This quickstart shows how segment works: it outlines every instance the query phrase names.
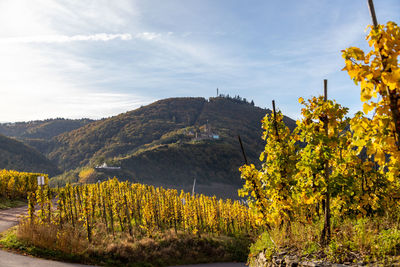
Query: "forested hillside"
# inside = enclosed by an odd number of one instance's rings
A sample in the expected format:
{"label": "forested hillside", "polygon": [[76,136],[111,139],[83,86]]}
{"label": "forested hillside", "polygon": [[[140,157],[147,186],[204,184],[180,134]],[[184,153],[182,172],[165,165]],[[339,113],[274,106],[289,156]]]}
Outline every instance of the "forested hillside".
{"label": "forested hillside", "polygon": [[[63,180],[93,182],[103,178],[115,176],[135,181],[172,187],[189,189],[196,177],[198,186],[210,194],[217,193],[225,186],[234,186],[226,190],[236,193],[236,189],[241,183],[238,168],[244,163],[236,135],[241,135],[246,152],[251,162],[258,164],[258,156],[264,145],[261,135],[261,120],[270,110],[262,109],[254,106],[249,103],[226,97],[218,97],[207,100],[203,98],[174,98],[161,100],[147,106],[116,116],[91,123],[73,131],[62,134],[53,139],[50,149],[47,147],[48,157],[66,171],[72,170],[69,174],[56,178],[61,184]],[[119,166],[121,170],[94,169],[94,167],[105,162],[112,166]],[[285,121],[292,130],[296,126],[294,121],[285,116]]]}
{"label": "forested hillside", "polygon": [[0,134],[0,169],[7,169],[21,171],[31,172],[46,173],[50,175],[56,175],[60,173],[57,167],[51,162],[43,155],[34,149],[18,141]]}
{"label": "forested hillside", "polygon": [[10,137],[14,137],[20,139],[50,139],[60,134],[74,130],[94,121],[90,119],[79,119],[75,120],[69,119],[57,118],[55,119],[39,120],[26,122],[6,123],[0,123],[0,133]]}
{"label": "forested hillside", "polygon": [[[0,124],[0,132],[17,139],[41,152],[43,155],[29,148],[14,140],[8,141],[8,144],[17,144],[18,149],[9,149],[3,152],[3,167],[27,171],[47,172],[52,176],[58,173],[57,167],[64,173],[52,179],[52,184],[62,185],[68,182],[94,182],[116,176],[122,179],[180,189],[190,190],[195,178],[197,182],[197,190],[210,195],[215,194],[221,196],[237,197],[237,189],[242,185],[238,169],[244,162],[237,136],[241,136],[247,156],[252,163],[259,165],[258,157],[265,144],[261,137],[261,120],[270,110],[257,107],[238,96],[237,97],[221,96],[211,98],[173,98],[161,100],[134,110],[108,118],[96,121],[87,119],[76,120],[62,119],[51,119],[43,121],[37,121]],[[295,129],[295,122],[284,116],[284,121],[291,129]],[[95,168],[104,163],[122,168],[118,169]],[[10,160],[17,155],[21,158]]]}

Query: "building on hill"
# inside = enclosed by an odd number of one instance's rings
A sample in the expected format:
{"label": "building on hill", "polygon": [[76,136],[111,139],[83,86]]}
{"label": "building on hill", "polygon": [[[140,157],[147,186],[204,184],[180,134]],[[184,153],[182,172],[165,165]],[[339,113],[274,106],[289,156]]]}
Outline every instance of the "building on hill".
{"label": "building on hill", "polygon": [[195,136],[193,140],[197,141],[202,140],[210,139],[214,139],[216,140],[220,138],[218,134],[214,133],[213,133],[212,129],[211,124],[208,123],[208,119],[206,125],[200,127],[196,129]]}
{"label": "building on hill", "polygon": [[117,167],[109,166],[104,162],[103,164],[95,167],[95,169],[104,169],[113,170],[117,170],[121,169],[121,167]]}

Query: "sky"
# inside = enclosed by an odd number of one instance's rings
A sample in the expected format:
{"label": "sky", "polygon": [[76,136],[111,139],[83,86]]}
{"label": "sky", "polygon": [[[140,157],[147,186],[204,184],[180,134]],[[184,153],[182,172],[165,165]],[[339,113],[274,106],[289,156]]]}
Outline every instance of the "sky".
{"label": "sky", "polygon": [[[135,109],[161,99],[172,97],[214,97],[218,87],[220,93],[240,96],[254,101],[256,106],[271,109],[271,101],[275,100],[278,108],[286,115],[296,119],[300,118],[299,97],[309,98],[323,93],[323,79],[328,79],[328,97],[349,108],[349,116],[361,109],[359,89],[341,69],[345,66],[340,51],[352,45],[369,50],[365,40],[367,24],[372,24],[366,0],[274,0],[70,0],[66,1],[34,0],[0,0],[0,122],[26,121],[60,117],[67,118],[104,118]],[[374,0],[379,23],[394,21],[400,24],[400,0]]]}

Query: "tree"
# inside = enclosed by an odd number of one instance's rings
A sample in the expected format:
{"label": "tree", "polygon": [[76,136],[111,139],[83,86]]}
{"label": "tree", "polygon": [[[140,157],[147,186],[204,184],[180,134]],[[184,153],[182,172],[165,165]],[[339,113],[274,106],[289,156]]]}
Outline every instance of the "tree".
{"label": "tree", "polygon": [[319,213],[319,203],[321,203],[324,214],[324,227],[321,236],[321,242],[326,245],[330,239],[330,230],[331,206],[332,189],[342,178],[339,173],[332,171],[334,166],[338,165],[343,159],[340,157],[343,144],[346,143],[347,137],[344,131],[348,123],[346,116],[348,109],[331,100],[326,100],[323,96],[310,98],[307,102],[300,98],[299,102],[305,106],[301,111],[303,118],[297,122],[296,135],[299,141],[306,145],[299,151],[299,160],[296,165],[297,169],[297,173],[296,177],[299,194],[298,202],[309,207],[310,216],[314,216],[312,207],[317,206],[316,212]]}
{"label": "tree", "polygon": [[266,142],[265,148],[259,158],[263,162],[261,170],[257,170],[253,164],[249,165],[245,165],[240,168],[242,178],[246,181],[243,189],[239,190],[239,195],[243,197],[249,195],[249,200],[250,206],[256,209],[259,214],[261,219],[268,225],[279,225],[289,222],[293,219],[296,205],[295,200],[295,194],[296,182],[294,178],[296,171],[295,165],[296,163],[296,140],[292,138],[292,134],[289,129],[284,123],[282,112],[275,114],[267,114],[262,121],[262,128],[264,129],[263,138]]}
{"label": "tree", "polygon": [[[387,178],[393,188],[399,188],[400,160],[400,69],[398,59],[400,52],[400,29],[395,22],[389,22],[385,25],[379,25],[375,22],[375,26],[369,26],[369,32],[366,38],[372,50],[367,53],[356,47],[351,47],[342,51],[346,66],[342,69],[347,71],[349,75],[357,85],[360,84],[361,90],[360,98],[363,103],[363,113],[358,113],[352,121],[351,128],[354,133],[357,145],[360,151],[364,146],[369,158],[377,162],[381,174]],[[371,113],[369,112],[374,111],[372,118],[366,118],[364,115]]]}
{"label": "tree", "polygon": [[[381,166],[386,164],[385,154],[393,155],[392,160],[391,169],[398,174],[400,154],[400,145],[399,141],[400,133],[400,111],[399,107],[400,95],[400,68],[398,60],[400,53],[400,29],[395,22],[389,22],[385,25],[378,25],[377,27],[369,26],[370,31],[367,36],[368,43],[373,49],[366,54],[360,49],[355,47],[351,47],[342,51],[346,66],[342,70],[346,70],[355,83],[361,85],[361,93],[360,97],[363,104],[363,111],[365,115],[374,110],[374,115],[371,120],[370,129],[377,141],[367,147],[369,155],[376,154],[376,159]],[[361,128],[353,127],[358,135]]]}

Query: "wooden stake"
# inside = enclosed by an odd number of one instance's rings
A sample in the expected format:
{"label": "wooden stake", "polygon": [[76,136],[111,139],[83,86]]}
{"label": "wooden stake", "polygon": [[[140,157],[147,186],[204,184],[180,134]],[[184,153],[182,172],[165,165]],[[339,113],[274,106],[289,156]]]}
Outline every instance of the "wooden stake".
{"label": "wooden stake", "polygon": [[130,215],[129,208],[126,195],[124,194],[125,209],[127,222],[130,236],[133,236],[132,228],[132,224]]}
{"label": "wooden stake", "polygon": [[[324,246],[325,245],[329,244],[330,240],[331,232],[330,218],[331,220],[330,207],[330,196],[329,175],[329,162],[326,160],[324,164],[325,177],[325,181],[327,185],[327,187],[325,195],[324,226],[321,237],[321,242]],[[327,115],[324,115],[323,120],[324,124],[324,128],[326,136],[328,136],[328,127],[329,119]],[[324,101],[326,102],[328,97],[327,88],[327,79],[324,79]]]}
{"label": "wooden stake", "polygon": [[370,12],[374,27],[377,27],[378,25],[377,19],[374,6],[373,1],[374,0],[368,0],[368,4]]}
{"label": "wooden stake", "polygon": [[280,140],[277,126],[276,115],[275,102],[276,101],[272,100],[273,109],[274,119],[274,123],[275,133],[277,137],[278,141],[279,143],[279,139]]}
{"label": "wooden stake", "polygon": [[241,149],[245,162],[246,165],[248,165],[247,157],[246,157],[242,142],[241,137],[240,139],[240,135],[238,135],[239,142],[241,147]]}
{"label": "wooden stake", "polygon": [[196,179],[197,178],[194,178],[194,180],[192,190],[192,196],[196,196],[194,195],[195,193]]}

